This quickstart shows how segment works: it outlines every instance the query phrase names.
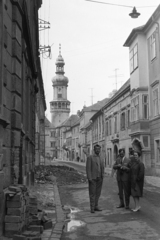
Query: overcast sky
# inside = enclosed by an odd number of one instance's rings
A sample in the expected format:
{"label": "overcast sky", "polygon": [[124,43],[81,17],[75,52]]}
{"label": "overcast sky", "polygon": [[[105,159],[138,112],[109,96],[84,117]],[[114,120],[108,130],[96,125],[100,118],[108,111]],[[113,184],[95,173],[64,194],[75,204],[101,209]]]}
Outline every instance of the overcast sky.
{"label": "overcast sky", "polygon": [[[56,69],[55,62],[59,52],[59,44],[61,44],[61,53],[65,63],[65,76],[69,78],[68,93],[68,99],[71,103],[71,114],[75,114],[77,111],[82,109],[84,105],[89,106],[94,103],[107,97],[112,90],[116,88],[116,79],[115,75],[117,71],[117,90],[121,87],[123,83],[129,79],[129,49],[122,46],[133,28],[138,27],[146,23],[158,5],[160,0],[99,0],[101,1],[116,4],[135,6],[141,14],[138,19],[133,19],[128,15],[133,9],[128,7],[113,6],[91,2],[83,0],[43,0],[43,4],[39,14],[40,18],[50,23],[50,30],[46,30],[40,31],[40,45],[45,46],[52,45],[52,58],[47,58],[47,53],[41,57],[42,70],[45,90],[47,108],[46,115],[50,121],[50,103],[53,99],[53,89],[51,80],[55,73]],[[152,7],[138,8],[142,6],[156,6]]]}

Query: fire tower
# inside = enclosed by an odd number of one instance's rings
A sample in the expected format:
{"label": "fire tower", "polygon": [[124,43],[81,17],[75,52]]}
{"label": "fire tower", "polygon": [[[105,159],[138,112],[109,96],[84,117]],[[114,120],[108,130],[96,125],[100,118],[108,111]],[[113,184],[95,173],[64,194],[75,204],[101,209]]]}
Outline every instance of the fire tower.
{"label": "fire tower", "polygon": [[68,78],[64,76],[65,72],[64,71],[64,67],[65,63],[64,60],[61,55],[61,45],[59,45],[59,55],[57,59],[55,64],[56,66],[56,77],[55,75],[52,79],[53,87],[53,99],[50,103],[51,122],[52,123],[54,127],[56,127],[66,120],[69,116],[70,110],[70,101],[67,100],[67,92],[68,82]]}

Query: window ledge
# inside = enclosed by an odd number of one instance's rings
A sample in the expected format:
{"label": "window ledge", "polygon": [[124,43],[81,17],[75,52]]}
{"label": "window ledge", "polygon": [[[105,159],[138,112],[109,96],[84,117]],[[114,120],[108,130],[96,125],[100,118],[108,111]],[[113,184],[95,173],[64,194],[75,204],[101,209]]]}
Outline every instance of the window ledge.
{"label": "window ledge", "polygon": [[159,84],[159,80],[155,80],[154,82],[149,85],[153,88],[155,85]]}

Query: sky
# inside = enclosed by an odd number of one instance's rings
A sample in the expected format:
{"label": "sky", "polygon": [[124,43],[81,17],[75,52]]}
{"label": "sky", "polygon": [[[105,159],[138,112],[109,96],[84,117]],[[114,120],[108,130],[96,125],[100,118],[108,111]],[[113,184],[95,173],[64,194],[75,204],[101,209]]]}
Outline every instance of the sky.
{"label": "sky", "polygon": [[40,41],[40,46],[51,46],[51,54],[49,58],[48,52],[41,54],[41,63],[47,108],[46,112],[46,116],[50,121],[50,103],[53,99],[53,89],[51,80],[55,75],[56,67],[55,63],[59,53],[59,44],[61,44],[61,54],[65,62],[64,71],[69,80],[68,89],[68,99],[71,103],[71,110],[70,114],[76,114],[78,110],[82,110],[83,106],[89,106],[105,98],[109,97],[109,94],[115,89],[119,89],[129,78],[129,48],[123,46],[132,29],[144,25],[151,16],[160,3],[159,0],[100,0],[100,2],[105,2],[115,4],[130,6],[135,6],[137,11],[141,13],[138,19],[133,19],[128,15],[132,11],[131,7],[114,6],[81,0],[43,0],[43,4],[39,12],[39,18],[50,23],[50,29],[43,30],[39,31]]}

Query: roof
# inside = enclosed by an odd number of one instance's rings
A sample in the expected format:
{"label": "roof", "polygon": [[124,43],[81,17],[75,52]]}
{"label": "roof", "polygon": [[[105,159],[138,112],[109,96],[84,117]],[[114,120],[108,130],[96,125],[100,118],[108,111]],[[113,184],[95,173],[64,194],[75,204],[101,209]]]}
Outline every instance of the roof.
{"label": "roof", "polygon": [[131,43],[136,37],[139,33],[145,33],[146,30],[155,23],[156,23],[157,18],[160,17],[160,4],[157,8],[146,23],[145,25],[138,27],[133,29],[125,42],[123,46],[125,46],[129,47]]}
{"label": "roof", "polygon": [[112,104],[115,100],[116,99],[120,97],[121,94],[122,96],[122,92],[127,91],[127,90],[130,91],[130,79],[128,79],[122,86],[112,97],[103,108],[104,109]]}
{"label": "roof", "polygon": [[88,112],[97,111],[103,107],[109,100],[109,98],[106,98],[102,100],[97,102],[97,103],[94,104],[88,107],[83,107],[82,111],[78,111],[80,112],[79,115],[82,116],[84,112]]}
{"label": "roof", "polygon": [[77,121],[79,119],[78,115],[71,115],[71,116],[64,121],[64,122],[57,126],[57,128],[66,127],[70,127],[74,125]]}
{"label": "roof", "polygon": [[73,123],[72,127],[79,125],[80,125],[80,118],[78,117],[77,121],[74,122],[76,123]]}
{"label": "roof", "polygon": [[85,126],[80,129],[86,129],[93,123],[89,122],[85,125]]}
{"label": "roof", "polygon": [[50,122],[46,116],[45,117],[45,127],[48,128],[46,127],[50,128],[48,127],[54,127],[54,125]]}

